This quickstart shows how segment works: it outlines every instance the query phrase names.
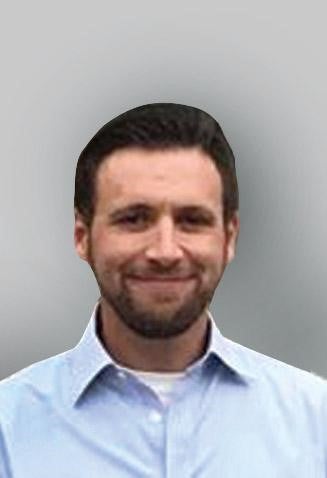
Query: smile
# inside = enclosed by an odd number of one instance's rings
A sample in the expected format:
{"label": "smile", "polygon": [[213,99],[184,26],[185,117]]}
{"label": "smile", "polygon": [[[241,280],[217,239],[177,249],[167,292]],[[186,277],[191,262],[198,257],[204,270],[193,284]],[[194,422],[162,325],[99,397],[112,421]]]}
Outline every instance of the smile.
{"label": "smile", "polygon": [[190,276],[182,278],[174,277],[167,278],[149,277],[143,278],[137,277],[129,277],[128,280],[132,283],[136,285],[152,288],[171,288],[180,287],[186,285],[195,280],[195,276]]}

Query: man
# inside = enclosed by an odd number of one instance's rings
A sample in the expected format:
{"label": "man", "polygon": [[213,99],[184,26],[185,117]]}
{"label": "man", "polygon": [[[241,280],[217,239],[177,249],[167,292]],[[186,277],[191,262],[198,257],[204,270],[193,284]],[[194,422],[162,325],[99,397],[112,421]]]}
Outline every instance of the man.
{"label": "man", "polygon": [[185,478],[278,478],[321,478],[327,476],[326,451],[327,386],[323,379],[243,347],[223,337],[215,324],[208,307],[226,266],[233,259],[239,230],[238,193],[233,154],[217,122],[205,112],[189,106],[163,103],[146,105],[124,113],[104,126],[82,151],[77,166],[75,188],[75,245],[79,256],[91,265],[101,293],[88,326],[79,344],[69,351],[31,366],[3,381],[0,386],[0,478],[108,478],[154,478],[158,477]]}

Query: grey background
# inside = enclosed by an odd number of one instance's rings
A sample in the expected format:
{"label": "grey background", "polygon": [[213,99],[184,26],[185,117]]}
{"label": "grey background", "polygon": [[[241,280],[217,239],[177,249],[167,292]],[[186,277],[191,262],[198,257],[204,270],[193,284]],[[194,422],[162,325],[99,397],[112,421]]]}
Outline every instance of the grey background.
{"label": "grey background", "polygon": [[152,2],[74,1],[57,3],[32,0],[28,2],[3,2],[0,22],[1,76],[0,100],[1,146],[0,204],[1,210],[0,326],[0,378],[29,364],[70,348],[77,343],[88,321],[99,293],[89,267],[77,257],[73,245],[73,185],[77,157],[90,138],[105,122],[128,108],[149,102],[166,101],[186,103],[205,109],[219,121],[236,155],[240,194],[241,231],[237,256],[216,293],[211,309],[223,334],[249,347],[299,367],[327,377],[326,340],[327,198],[326,135],[326,2],[204,1]]}

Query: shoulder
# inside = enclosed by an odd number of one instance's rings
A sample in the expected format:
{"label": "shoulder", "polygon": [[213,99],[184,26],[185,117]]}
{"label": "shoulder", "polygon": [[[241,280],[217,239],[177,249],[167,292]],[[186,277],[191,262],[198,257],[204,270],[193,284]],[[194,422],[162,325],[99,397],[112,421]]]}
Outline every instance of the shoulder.
{"label": "shoulder", "polygon": [[51,400],[60,390],[62,382],[66,374],[67,360],[70,350],[35,363],[19,371],[0,381],[0,421],[8,417],[9,421],[11,416],[17,413],[17,411],[46,400]]}
{"label": "shoulder", "polygon": [[321,405],[322,401],[327,401],[327,379],[311,371],[307,371],[286,363],[282,361],[249,348],[234,342],[229,339],[225,339],[229,348],[237,357],[239,362],[243,364],[243,369],[248,370],[250,375],[254,377],[253,383],[257,384],[257,390],[262,389],[271,393],[272,396],[278,397],[282,400],[290,400],[290,397],[296,401],[302,400],[315,405]]}

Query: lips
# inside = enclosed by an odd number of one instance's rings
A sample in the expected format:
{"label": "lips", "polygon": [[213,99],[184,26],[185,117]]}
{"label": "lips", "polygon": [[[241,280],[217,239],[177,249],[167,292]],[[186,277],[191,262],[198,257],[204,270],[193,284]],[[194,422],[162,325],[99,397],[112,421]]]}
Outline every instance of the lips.
{"label": "lips", "polygon": [[147,282],[181,282],[186,281],[192,279],[194,279],[194,276],[176,277],[161,277],[163,276],[157,277],[153,276],[149,277],[148,276],[144,277],[136,276],[129,276],[129,280],[130,279]]}
{"label": "lips", "polygon": [[191,286],[193,287],[195,276],[179,277],[157,277],[153,276],[149,277],[131,277],[131,275],[128,279],[129,286],[133,289],[140,291],[147,294],[151,292],[151,294],[154,293],[162,294],[163,293],[171,295],[171,294],[175,297],[180,297],[181,291],[188,290]]}

